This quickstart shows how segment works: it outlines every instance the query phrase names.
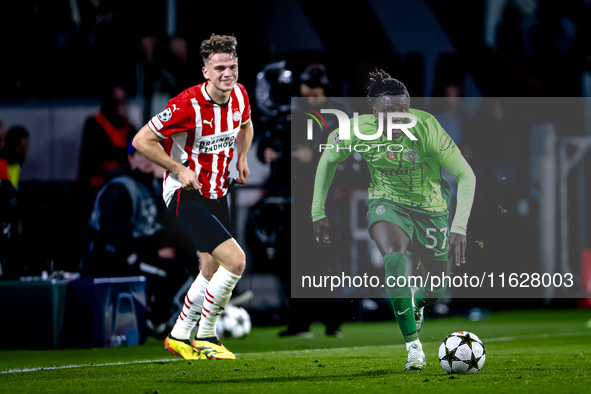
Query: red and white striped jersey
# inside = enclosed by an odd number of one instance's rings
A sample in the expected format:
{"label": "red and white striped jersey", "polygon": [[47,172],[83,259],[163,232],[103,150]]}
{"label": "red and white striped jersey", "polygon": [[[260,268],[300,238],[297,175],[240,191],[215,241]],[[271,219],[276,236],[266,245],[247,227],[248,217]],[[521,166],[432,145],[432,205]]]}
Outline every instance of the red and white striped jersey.
{"label": "red and white striped jersey", "polygon": [[[231,93],[230,100],[225,104],[216,104],[206,92],[207,81],[187,89],[169,101],[167,107],[159,114],[153,117],[148,123],[149,128],[162,139],[171,138],[171,143],[165,144],[167,152],[172,159],[187,166],[198,174],[198,180],[202,184],[201,193],[206,197],[212,199],[220,198],[227,194],[228,186],[229,164],[233,158],[235,141],[241,126],[250,120],[250,106],[245,87],[237,83]],[[168,205],[175,191],[181,187],[177,177],[167,171],[164,178],[163,189],[164,200]]]}

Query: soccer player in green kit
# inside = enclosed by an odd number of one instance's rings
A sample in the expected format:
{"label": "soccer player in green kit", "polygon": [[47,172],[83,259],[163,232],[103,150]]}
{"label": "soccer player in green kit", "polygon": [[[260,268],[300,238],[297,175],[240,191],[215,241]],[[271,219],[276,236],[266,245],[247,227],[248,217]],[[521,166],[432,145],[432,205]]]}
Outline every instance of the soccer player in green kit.
{"label": "soccer player in green kit", "polygon": [[[350,140],[340,140],[338,129],[331,133],[327,146],[319,162],[316,175],[312,209],[313,227],[317,242],[330,243],[328,231],[329,223],[324,212],[326,197],[337,166],[354,152],[359,151],[368,164],[371,176],[368,216],[370,220],[369,233],[383,256],[386,278],[385,286],[406,344],[408,355],[405,370],[422,370],[427,363],[418,335],[423,323],[423,307],[434,303],[443,295],[447,283],[432,288],[428,282],[413,295],[410,286],[398,287],[393,280],[406,275],[406,253],[409,248],[420,255],[421,261],[427,270],[439,274],[447,272],[447,259],[455,256],[456,266],[465,263],[466,229],[475,191],[475,177],[472,170],[454,143],[432,115],[420,110],[410,109],[410,97],[404,85],[383,71],[377,71],[371,74],[368,96],[372,102],[374,114],[358,116],[359,132],[365,136],[375,134],[378,129],[378,116],[384,116],[388,113],[409,113],[417,117],[417,124],[408,130],[417,140],[412,140],[399,129],[392,130],[392,140],[388,140],[385,132],[372,140],[362,140],[353,133],[353,120],[351,120]],[[448,235],[448,224],[449,184],[441,175],[443,167],[458,181],[457,210]],[[407,118],[393,118],[394,123],[408,122]],[[386,149],[393,144],[402,145],[394,148]],[[358,144],[363,144],[357,149],[353,148]]]}

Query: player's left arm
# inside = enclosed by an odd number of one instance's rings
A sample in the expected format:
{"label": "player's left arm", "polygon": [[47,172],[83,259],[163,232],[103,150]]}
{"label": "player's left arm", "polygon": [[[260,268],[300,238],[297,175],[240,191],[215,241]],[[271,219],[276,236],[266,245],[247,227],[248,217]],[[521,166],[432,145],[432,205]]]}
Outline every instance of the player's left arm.
{"label": "player's left arm", "polygon": [[451,138],[444,130],[434,117],[430,116],[425,122],[428,127],[428,132],[425,136],[426,142],[427,153],[431,156],[453,176],[458,181],[457,203],[456,212],[451,227],[449,240],[450,246],[448,253],[448,259],[455,255],[456,266],[465,263],[466,237],[466,232],[468,220],[474,197],[476,178],[471,168]]}
{"label": "player's left arm", "polygon": [[236,167],[240,177],[236,181],[237,183],[244,184],[250,176],[250,172],[248,167],[247,158],[248,153],[253,139],[253,129],[252,122],[251,120],[241,125],[240,130],[236,139],[237,157],[237,162]]}
{"label": "player's left arm", "polygon": [[457,266],[465,263],[466,237],[466,230],[469,217],[474,198],[476,178],[470,166],[461,154],[455,159],[443,167],[457,180],[458,186],[456,212],[451,226],[449,244],[450,242],[450,248],[448,256],[453,256],[452,251],[455,253],[455,260]]}

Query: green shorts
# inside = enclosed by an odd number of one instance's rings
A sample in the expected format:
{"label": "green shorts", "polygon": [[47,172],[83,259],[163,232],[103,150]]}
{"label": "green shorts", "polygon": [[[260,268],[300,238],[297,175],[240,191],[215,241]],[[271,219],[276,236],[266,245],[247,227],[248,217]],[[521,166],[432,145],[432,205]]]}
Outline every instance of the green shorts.
{"label": "green shorts", "polygon": [[[449,245],[448,211],[434,212],[426,211],[422,209],[414,208],[385,199],[370,199],[368,215],[370,221],[369,230],[370,236],[373,239],[372,231],[373,225],[379,222],[384,221],[390,222],[400,227],[409,236],[411,243],[409,250],[422,256],[437,261],[446,261]],[[450,203],[449,198],[449,189],[445,189],[443,195],[449,207]],[[445,187],[449,185],[446,180],[446,185],[441,185]]]}

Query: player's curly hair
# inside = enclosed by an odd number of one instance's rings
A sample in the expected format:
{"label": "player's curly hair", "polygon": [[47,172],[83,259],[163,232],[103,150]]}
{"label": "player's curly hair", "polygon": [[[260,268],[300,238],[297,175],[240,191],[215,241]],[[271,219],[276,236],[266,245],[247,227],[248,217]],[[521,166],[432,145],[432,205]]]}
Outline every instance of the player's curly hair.
{"label": "player's curly hair", "polygon": [[370,84],[368,87],[368,97],[393,96],[404,96],[410,98],[410,96],[404,84],[398,80],[392,77],[387,73],[385,71],[376,69],[376,72],[370,72]]}
{"label": "player's curly hair", "polygon": [[220,35],[212,34],[210,38],[202,42],[200,48],[200,53],[205,63],[215,54],[219,53],[223,53],[230,54],[232,59],[237,57],[237,41],[234,36]]}

